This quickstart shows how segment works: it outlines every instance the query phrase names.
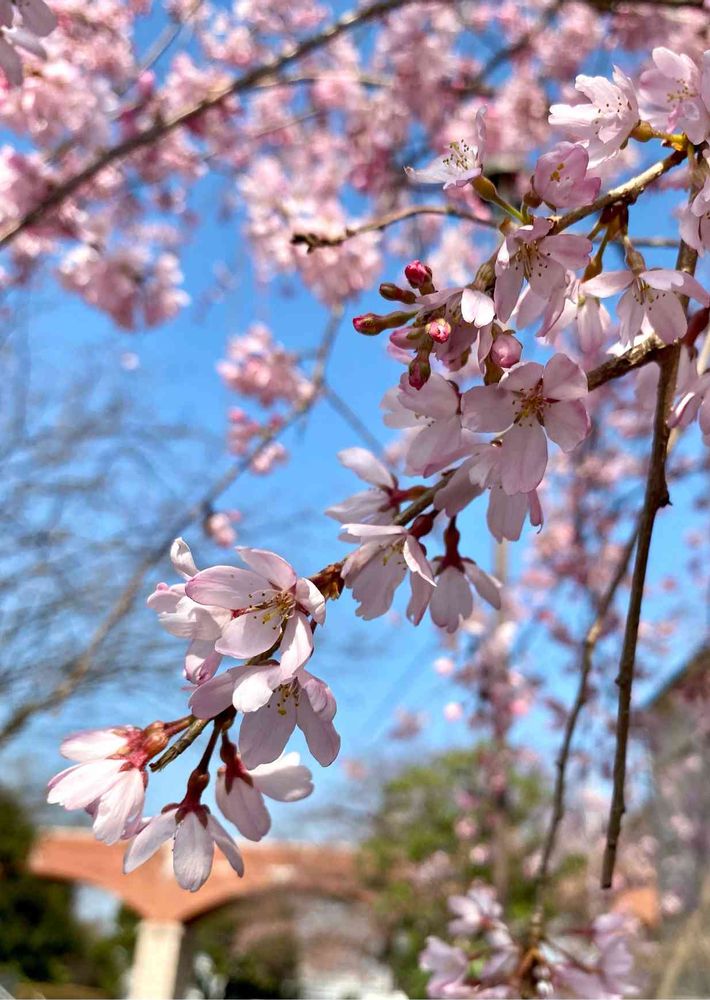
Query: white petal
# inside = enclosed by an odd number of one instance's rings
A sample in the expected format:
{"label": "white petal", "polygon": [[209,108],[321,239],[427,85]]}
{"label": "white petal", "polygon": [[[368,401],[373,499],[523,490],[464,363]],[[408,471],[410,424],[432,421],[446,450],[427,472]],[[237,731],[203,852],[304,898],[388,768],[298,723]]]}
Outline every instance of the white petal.
{"label": "white petal", "polygon": [[171,809],[156,816],[149,820],[145,827],[138,833],[127,850],[124,859],[123,870],[125,874],[129,874],[152,856],[164,842],[168,840],[175,833],[176,825],[176,809]]}

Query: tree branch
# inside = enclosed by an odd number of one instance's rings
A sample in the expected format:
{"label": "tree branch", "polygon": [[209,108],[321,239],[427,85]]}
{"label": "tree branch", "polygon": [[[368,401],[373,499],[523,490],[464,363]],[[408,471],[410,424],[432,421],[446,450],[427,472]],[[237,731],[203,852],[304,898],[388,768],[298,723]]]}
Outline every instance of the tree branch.
{"label": "tree branch", "polygon": [[348,240],[368,232],[382,231],[392,225],[420,215],[433,215],[444,216],[463,220],[492,229],[498,229],[498,223],[494,220],[484,218],[449,205],[414,205],[395,211],[353,227],[348,227],[341,233],[333,237],[323,236],[313,232],[297,232],[292,235],[291,243],[295,245],[307,245],[309,253],[316,249],[341,245]]}
{"label": "tree branch", "polygon": [[[671,346],[659,363],[659,378],[651,449],[644,501],[639,520],[638,539],[627,617],[617,680],[619,691],[612,795],[605,848],[602,866],[601,888],[611,888],[625,803],[624,797],[627,753],[630,723],[632,690],[638,634],[645,581],[655,518],[660,508],[670,503],[665,473],[669,436],[668,420],[676,384],[681,347],[679,343]],[[690,274],[694,272],[698,254],[681,241],[676,268]]]}

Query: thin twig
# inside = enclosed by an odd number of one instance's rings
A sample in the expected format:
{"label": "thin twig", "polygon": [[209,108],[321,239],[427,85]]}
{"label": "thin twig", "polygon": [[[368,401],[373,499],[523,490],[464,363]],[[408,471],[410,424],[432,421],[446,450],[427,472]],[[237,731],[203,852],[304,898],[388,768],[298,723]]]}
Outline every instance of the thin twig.
{"label": "thin twig", "polygon": [[153,124],[100,153],[79,171],[57,185],[34,207],[6,226],[0,233],[0,247],[7,245],[20,233],[42,219],[46,213],[59,205],[109,165],[155,142],[210,110],[217,107],[230,97],[255,87],[281,70],[329,44],[342,34],[402,7],[423,0],[378,0],[357,11],[348,12],[318,33],[289,46],[260,65],[235,78],[206,97],[168,118],[158,118]]}
{"label": "thin twig", "polygon": [[495,220],[484,218],[449,205],[413,205],[387,214],[353,227],[348,227],[340,233],[332,237],[324,236],[314,232],[297,232],[292,235],[291,243],[295,245],[307,245],[309,253],[316,249],[338,246],[351,239],[368,232],[382,231],[390,226],[414,217],[425,215],[433,215],[444,216],[463,220],[492,229],[498,229],[498,224]]}
{"label": "thin twig", "polygon": [[[648,561],[655,518],[660,508],[670,503],[666,478],[666,463],[669,435],[668,421],[676,385],[681,346],[677,343],[667,351],[659,364],[660,369],[651,449],[644,501],[640,516],[635,562],[632,576],[630,597],[617,680],[619,691],[612,793],[605,850],[602,865],[601,888],[611,888],[625,803],[624,798],[627,754],[631,711],[631,699],[639,625]],[[676,269],[693,274],[697,260],[697,253],[681,241]]]}

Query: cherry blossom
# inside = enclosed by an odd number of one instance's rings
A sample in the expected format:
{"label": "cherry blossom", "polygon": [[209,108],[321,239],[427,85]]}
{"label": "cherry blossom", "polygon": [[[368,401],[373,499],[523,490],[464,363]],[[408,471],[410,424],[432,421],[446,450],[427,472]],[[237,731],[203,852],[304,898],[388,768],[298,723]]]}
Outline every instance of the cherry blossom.
{"label": "cherry blossom", "polygon": [[282,754],[275,762],[260,765],[250,770],[245,768],[235,747],[227,743],[220,754],[224,763],[218,772],[215,795],[218,806],[223,815],[235,825],[242,835],[251,840],[259,841],[269,832],[271,819],[264,801],[264,796],[280,801],[289,802],[298,801],[312,794],[313,788],[311,772],[301,764],[298,753]]}
{"label": "cherry blossom", "polygon": [[535,218],[531,224],[518,227],[506,238],[498,253],[495,266],[496,278],[494,297],[496,312],[501,321],[506,322],[512,314],[525,279],[529,282],[532,291],[545,301],[549,301],[555,292],[562,292],[566,283],[567,268],[576,269],[586,266],[592,244],[586,237],[569,234],[550,234],[553,224],[550,219]]}
{"label": "cherry blossom", "polygon": [[186,583],[170,585],[161,582],[148,598],[146,604],[157,613],[160,625],[171,634],[181,638],[189,638],[190,642],[185,656],[184,675],[191,683],[200,684],[214,675],[222,660],[222,654],[214,647],[232,618],[223,608],[198,604],[186,595],[186,585],[198,572],[190,548],[182,538],[177,538],[172,545],[170,555],[173,567]]}
{"label": "cherry blossom", "polygon": [[118,727],[113,729],[84,731],[64,740],[60,748],[63,756],[80,762],[56,775],[49,782],[48,802],[62,805],[69,810],[86,809],[93,818],[94,835],[109,845],[133,835],[141,821],[147,781],[145,766],[149,756],[143,749],[143,732],[133,727]]}
{"label": "cherry blossom", "polygon": [[342,523],[349,522],[380,524],[390,524],[399,509],[397,480],[382,463],[368,450],[358,447],[353,447],[339,452],[337,457],[344,466],[350,469],[366,482],[371,484],[372,488],[354,495],[342,502],[326,509],[325,513]]}
{"label": "cherry blossom", "polygon": [[465,989],[464,985],[469,963],[466,954],[459,948],[451,946],[434,936],[428,936],[426,943],[426,947],[420,956],[419,962],[421,969],[433,973],[427,985],[428,996],[435,998],[439,997],[454,998],[470,996],[470,991]]}
{"label": "cherry blossom", "polygon": [[218,566],[199,572],[187,582],[185,594],[198,604],[217,607],[232,612],[215,645],[216,652],[239,658],[248,658],[264,653],[276,645],[280,646],[282,670],[292,674],[307,661],[313,651],[313,641],[309,618],[321,625],[325,619],[325,602],[322,595],[311,581],[297,576],[292,566],[275,553],[264,550],[239,547],[238,552],[250,570],[226,566]]}
{"label": "cherry blossom", "polygon": [[691,275],[670,269],[655,268],[637,273],[630,271],[615,271],[605,272],[583,283],[580,290],[586,295],[605,297],[624,291],[617,308],[617,313],[620,319],[620,337],[622,344],[629,345],[640,331],[656,333],[665,343],[669,344],[683,337],[687,329],[687,319],[678,295],[688,295],[706,306],[710,304],[710,297],[699,282]]}
{"label": "cherry blossom", "polygon": [[450,143],[448,153],[436,159],[423,169],[405,168],[408,177],[413,183],[432,184],[443,184],[444,190],[454,187],[463,187],[482,174],[482,160],[486,139],[485,116],[485,108],[480,108],[476,115],[473,132],[473,137],[470,143],[461,140]]}
{"label": "cherry blossom", "polygon": [[538,159],[532,182],[532,188],[537,197],[554,209],[575,207],[593,201],[599,193],[601,185],[601,178],[587,175],[589,160],[588,152],[580,145],[567,142],[559,142],[555,148]]}
{"label": "cherry blossom", "polygon": [[192,892],[198,891],[210,875],[213,863],[214,847],[218,847],[236,873],[241,877],[244,873],[244,866],[241,854],[235,842],[207,807],[198,802],[194,804],[185,803],[179,806],[167,807],[164,811],[150,819],[135,837],[127,851],[124,860],[124,871],[127,875],[144,863],[167,841],[173,839],[173,870],[178,883],[182,888]]}
{"label": "cherry blossom", "polygon": [[502,433],[498,463],[502,489],[509,495],[532,492],[542,480],[547,463],[547,435],[565,451],[571,451],[585,438],[589,430],[589,418],[583,402],[587,395],[586,376],[579,366],[564,354],[556,354],[544,367],[536,362],[524,362],[506,371],[498,385],[473,387],[463,397],[464,421],[474,430]]}
{"label": "cherry blossom", "polygon": [[414,614],[421,611],[421,595],[435,586],[432,570],[419,540],[405,527],[394,525],[345,524],[341,540],[361,542],[360,548],[346,558],[342,572],[343,579],[359,605],[356,614],[366,620],[378,617],[388,611],[392,603],[394,593],[409,571],[412,593],[412,609]]}
{"label": "cherry blossom", "polygon": [[640,97],[645,109],[645,117],[656,127],[668,132],[684,132],[693,143],[700,144],[710,132],[710,110],[704,100],[710,97],[710,64],[704,65],[701,78],[701,70],[688,55],[675,53],[666,47],[660,46],[653,49],[652,56],[656,68],[644,71],[640,78]]}
{"label": "cherry blossom", "polygon": [[240,730],[239,747],[243,763],[249,769],[277,760],[297,725],[304,733],[310,752],[324,766],[331,764],[339,752],[340,739],[333,724],[337,706],[330,688],[320,679],[301,668],[293,677],[285,679],[281,665],[272,660],[246,668],[231,668],[200,687],[191,696],[190,705],[197,718],[212,718],[231,705],[245,713]]}
{"label": "cherry blossom", "polygon": [[580,75],[576,78],[575,88],[589,100],[590,104],[555,104],[550,107],[549,125],[563,128],[576,141],[582,144],[588,151],[591,166],[595,166],[618,152],[628,140],[640,118],[637,98],[633,83],[618,67],[614,67],[612,83],[604,77]]}

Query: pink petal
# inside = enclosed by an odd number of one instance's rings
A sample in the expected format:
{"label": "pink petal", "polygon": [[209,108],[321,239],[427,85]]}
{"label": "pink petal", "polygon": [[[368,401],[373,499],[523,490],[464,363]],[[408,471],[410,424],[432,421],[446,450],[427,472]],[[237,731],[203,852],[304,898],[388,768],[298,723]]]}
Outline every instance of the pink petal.
{"label": "pink petal", "polygon": [[313,651],[313,634],[305,616],[301,612],[297,612],[288,619],[281,644],[281,669],[285,677],[290,677],[307,662]]}
{"label": "pink petal", "polygon": [[581,295],[591,295],[597,297],[605,297],[617,294],[634,282],[634,274],[626,269],[619,271],[604,272],[596,277],[582,283],[580,290]]}
{"label": "pink petal", "polygon": [[512,424],[514,417],[514,397],[502,387],[490,385],[474,387],[464,394],[462,400],[463,415],[462,419],[466,427],[476,431],[497,433],[505,430]]}
{"label": "pink petal", "polygon": [[60,752],[66,758],[78,761],[86,761],[104,758],[119,751],[125,745],[128,735],[132,732],[137,734],[138,730],[132,727],[123,729],[97,729],[80,731],[63,740],[60,746]]}
{"label": "pink petal", "polygon": [[239,672],[239,668],[232,668],[203,683],[192,694],[189,700],[189,706],[192,712],[197,718],[206,719],[213,718],[232,704],[232,698],[236,678]]}
{"label": "pink petal", "polygon": [[525,426],[516,425],[504,435],[500,461],[501,484],[505,492],[511,495],[521,492],[528,492],[536,488],[543,478],[547,463],[547,446],[545,433],[539,423],[535,422]]}
{"label": "pink petal", "polygon": [[242,856],[237,845],[233,839],[214,816],[208,814],[207,820],[208,826],[208,830],[214,842],[219,848],[224,856],[240,878],[244,875],[244,864]]}
{"label": "pink petal", "polygon": [[646,284],[655,289],[675,292],[686,295],[696,300],[705,306],[710,305],[710,297],[698,280],[693,276],[684,272],[671,269],[658,269],[648,270],[641,275]]}
{"label": "pink petal", "polygon": [[630,344],[639,332],[644,316],[644,308],[639,299],[636,287],[632,286],[621,298],[617,306],[617,313],[620,323],[620,341],[625,344]]}
{"label": "pink petal", "polygon": [[185,659],[184,674],[187,680],[194,684],[203,684],[214,676],[222,660],[222,655],[216,652],[214,648],[214,640],[208,639],[194,639],[188,648]]}
{"label": "pink petal", "polygon": [[584,404],[578,400],[571,400],[554,403],[545,409],[545,429],[549,438],[555,442],[563,451],[568,452],[574,449],[588,434],[590,426],[589,418]]}
{"label": "pink petal", "polygon": [[220,773],[217,779],[215,796],[218,807],[224,816],[233,823],[244,837],[253,841],[259,841],[267,834],[271,826],[271,818],[259,790],[240,778],[233,779],[229,792],[227,792],[224,774]]}
{"label": "pink petal", "polygon": [[495,315],[495,305],[488,295],[480,291],[464,287],[461,298],[461,313],[464,320],[479,327],[484,327],[491,323]]}
{"label": "pink petal", "polygon": [[403,555],[406,563],[411,572],[420,576],[434,587],[435,585],[432,569],[420,544],[413,536],[407,536],[403,549]]}
{"label": "pink petal", "polygon": [[62,771],[50,780],[47,801],[52,804],[59,804],[70,810],[85,808],[108,791],[117,780],[124,761],[120,759],[101,759],[80,763]]}
{"label": "pink petal", "polygon": [[337,757],[340,747],[340,737],[335,729],[333,724],[314,712],[308,699],[301,699],[297,711],[297,722],[305,737],[309,750],[315,759],[323,766],[329,766]]}
{"label": "pink petal", "polygon": [[520,537],[528,506],[526,494],[520,493],[510,496],[505,493],[501,487],[496,487],[491,490],[487,514],[487,525],[493,536],[500,542],[506,539],[516,542]]}
{"label": "pink petal", "polygon": [[655,291],[648,293],[646,301],[646,315],[654,330],[664,343],[669,344],[684,336],[687,330],[687,321],[684,309],[678,297],[674,292]]}
{"label": "pink petal", "polygon": [[496,578],[486,573],[472,561],[465,559],[464,564],[466,575],[473,585],[480,597],[495,609],[501,609],[501,595],[502,585]]}
{"label": "pink petal", "polygon": [[312,775],[308,768],[300,764],[300,757],[295,751],[284,755],[272,763],[261,765],[251,770],[251,777],[259,791],[275,800],[286,802],[298,801],[310,795],[313,790]]}
{"label": "pink petal", "polygon": [[576,399],[586,396],[588,392],[587,376],[580,366],[566,355],[559,353],[553,356],[545,366],[543,378],[543,393],[548,398],[558,400],[567,400]]}
{"label": "pink petal", "polygon": [[422,619],[427,609],[432,595],[436,590],[434,586],[420,576],[420,574],[410,573],[410,581],[411,597],[406,609],[406,616],[414,625],[418,625]]}
{"label": "pink petal", "polygon": [[142,772],[136,768],[132,767],[122,772],[119,779],[100,800],[94,816],[93,831],[97,839],[108,844],[115,843],[124,836],[124,832],[131,822],[140,818],[145,796],[145,786]]}
{"label": "pink petal", "polygon": [[226,626],[221,637],[215,644],[216,651],[225,655],[241,658],[249,658],[269,650],[280,638],[283,619],[275,607],[267,607],[241,614]]}
{"label": "pink petal", "polygon": [[494,291],[495,312],[503,324],[507,322],[517,302],[524,279],[524,272],[522,266],[517,260],[499,274],[496,266],[497,275]]}
{"label": "pink petal", "polygon": [[163,843],[174,835],[176,827],[176,809],[171,809],[150,819],[146,825],[136,836],[124,855],[123,872],[129,874],[146,861],[156,852]]}
{"label": "pink petal", "polygon": [[337,456],[340,462],[365,481],[377,487],[386,489],[394,487],[395,483],[394,478],[385,466],[368,450],[358,447],[353,447],[339,452]]}
{"label": "pink petal", "polygon": [[245,713],[254,712],[266,705],[270,700],[275,689],[286,679],[280,664],[272,660],[263,663],[234,670],[234,683],[231,698],[232,703],[237,710]]}
{"label": "pink petal", "polygon": [[335,716],[337,709],[336,702],[331,690],[325,682],[302,669],[299,673],[299,681],[301,689],[305,692],[314,712],[327,721],[331,721]]}
{"label": "pink petal", "polygon": [[296,724],[296,709],[292,695],[284,698],[280,690],[277,690],[267,705],[255,712],[247,714],[242,721],[239,737],[239,747],[244,765],[249,769],[276,760],[282,752]]}
{"label": "pink petal", "polygon": [[271,593],[272,589],[268,581],[262,576],[239,568],[228,566],[215,566],[197,573],[186,585],[186,595],[198,604],[215,606],[232,610],[239,610],[264,601],[266,595]]}
{"label": "pink petal", "polygon": [[325,599],[320,591],[310,579],[306,578],[299,578],[296,585],[295,595],[298,602],[306,611],[312,615],[314,619],[319,625],[325,623],[326,607]]}
{"label": "pink petal", "polygon": [[524,391],[535,387],[544,378],[544,369],[542,365],[536,362],[521,362],[508,370],[504,375],[499,386],[507,392],[518,391]]}
{"label": "pink petal", "polygon": [[457,630],[462,620],[469,618],[473,611],[473,600],[470,587],[463,573],[453,566],[449,566],[437,577],[437,587],[432,596],[430,604],[430,611],[431,617],[435,624],[452,634]]}
{"label": "pink petal", "polygon": [[248,564],[256,573],[265,578],[277,589],[288,591],[295,585],[297,576],[292,566],[284,559],[272,551],[242,547],[237,547],[237,551],[244,562]]}
{"label": "pink petal", "polygon": [[195,811],[189,811],[177,825],[174,839],[173,854],[173,866],[176,879],[182,888],[193,892],[198,890],[208,878],[212,868],[214,849],[214,841],[207,828],[202,825]]}

